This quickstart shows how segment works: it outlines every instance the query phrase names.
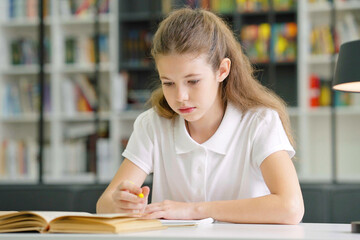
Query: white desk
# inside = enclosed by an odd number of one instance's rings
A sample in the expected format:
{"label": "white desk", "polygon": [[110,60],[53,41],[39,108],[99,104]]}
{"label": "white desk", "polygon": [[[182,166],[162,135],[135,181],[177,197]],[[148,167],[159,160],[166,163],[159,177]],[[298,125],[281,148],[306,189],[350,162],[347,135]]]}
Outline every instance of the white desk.
{"label": "white desk", "polygon": [[360,240],[360,234],[351,233],[351,224],[313,224],[305,223],[297,225],[273,225],[235,224],[218,223],[194,227],[187,227],[169,228],[165,230],[149,231],[145,232],[122,234],[117,235],[113,234],[48,234],[24,233],[0,234],[0,240],[5,239],[20,240],[32,240],[39,239],[43,240],[47,239],[52,240],[68,239],[75,240],[90,240],[94,239],[101,240],[116,240],[120,239],[131,240],[143,240],[147,239],[154,240],[177,239],[175,240],[206,239],[212,240],[229,239],[310,239],[314,240],[323,239],[329,240],[356,239]]}

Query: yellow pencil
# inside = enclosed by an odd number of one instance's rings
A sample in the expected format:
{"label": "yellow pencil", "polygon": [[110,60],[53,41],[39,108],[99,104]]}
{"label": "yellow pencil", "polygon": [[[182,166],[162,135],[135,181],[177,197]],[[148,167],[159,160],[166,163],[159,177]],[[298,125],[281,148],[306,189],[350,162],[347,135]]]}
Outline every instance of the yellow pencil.
{"label": "yellow pencil", "polygon": [[[143,193],[141,193],[137,195],[139,198],[144,198],[144,197]],[[135,183],[130,180],[128,180],[129,182],[135,185]]]}

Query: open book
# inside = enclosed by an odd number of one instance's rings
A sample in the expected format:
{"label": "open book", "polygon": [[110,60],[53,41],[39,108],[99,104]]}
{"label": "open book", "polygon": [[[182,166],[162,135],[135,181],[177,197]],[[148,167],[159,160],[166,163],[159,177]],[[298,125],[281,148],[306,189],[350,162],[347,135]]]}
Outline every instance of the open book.
{"label": "open book", "polygon": [[47,232],[68,233],[114,233],[127,232],[142,231],[162,229],[166,228],[159,220],[145,219],[138,217],[134,217],[127,214],[92,214],[84,212],[61,212],[43,211],[45,212],[37,211],[0,211],[0,233],[5,232],[13,232],[36,231],[43,233]]}

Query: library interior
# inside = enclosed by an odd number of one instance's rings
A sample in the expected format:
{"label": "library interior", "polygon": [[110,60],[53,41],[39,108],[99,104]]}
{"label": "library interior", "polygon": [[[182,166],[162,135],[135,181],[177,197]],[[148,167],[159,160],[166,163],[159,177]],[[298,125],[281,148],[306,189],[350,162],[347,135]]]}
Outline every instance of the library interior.
{"label": "library interior", "polygon": [[[305,207],[304,223],[349,223],[360,218],[360,128],[356,127],[360,120],[360,94],[332,90],[332,84],[340,47],[344,43],[360,39],[360,1],[354,0],[129,0],[0,0],[0,210],[30,210],[83,211],[95,213],[97,200],[112,179],[123,159],[122,155],[133,129],[134,122],[138,115],[150,107],[147,101],[159,80],[151,53],[152,39],[160,21],[174,9],[184,7],[209,9],[219,15],[228,23],[255,69],[256,79],[279,95],[286,103],[296,144],[296,155],[293,161],[300,181]],[[150,174],[144,184],[151,187],[153,178]]]}

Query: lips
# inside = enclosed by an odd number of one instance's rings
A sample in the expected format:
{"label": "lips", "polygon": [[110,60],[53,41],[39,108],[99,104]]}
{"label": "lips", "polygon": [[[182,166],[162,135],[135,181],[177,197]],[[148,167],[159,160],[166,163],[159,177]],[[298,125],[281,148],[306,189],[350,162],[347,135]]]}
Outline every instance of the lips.
{"label": "lips", "polygon": [[178,110],[182,113],[190,113],[195,110],[195,107],[183,107],[185,108],[181,108]]}

